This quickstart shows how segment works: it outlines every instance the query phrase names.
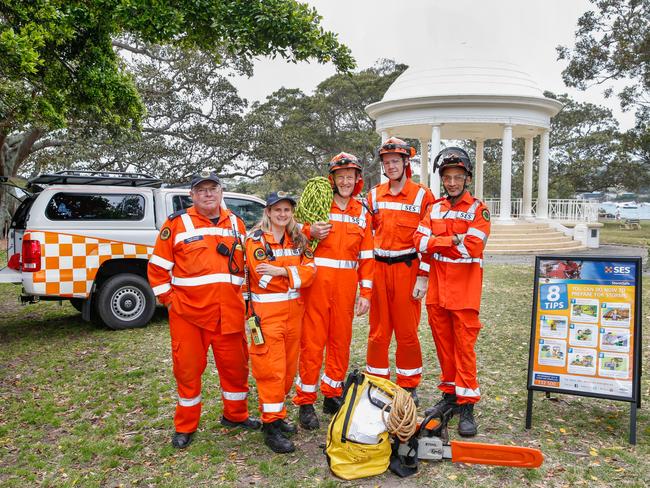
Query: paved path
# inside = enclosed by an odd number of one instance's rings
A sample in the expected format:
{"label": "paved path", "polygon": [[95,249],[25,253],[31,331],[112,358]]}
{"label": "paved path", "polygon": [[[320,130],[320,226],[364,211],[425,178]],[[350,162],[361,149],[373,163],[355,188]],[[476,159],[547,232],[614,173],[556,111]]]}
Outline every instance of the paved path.
{"label": "paved path", "polygon": [[[644,274],[650,274],[650,269],[648,265],[648,249],[645,247],[613,245],[602,245],[597,249],[589,249],[570,252],[570,256],[612,256],[631,257],[640,256],[643,258],[644,270]],[[485,254],[485,262],[492,264],[528,264],[533,265],[535,260],[535,254],[497,255]],[[562,255],[562,252],[553,252],[548,255]]]}

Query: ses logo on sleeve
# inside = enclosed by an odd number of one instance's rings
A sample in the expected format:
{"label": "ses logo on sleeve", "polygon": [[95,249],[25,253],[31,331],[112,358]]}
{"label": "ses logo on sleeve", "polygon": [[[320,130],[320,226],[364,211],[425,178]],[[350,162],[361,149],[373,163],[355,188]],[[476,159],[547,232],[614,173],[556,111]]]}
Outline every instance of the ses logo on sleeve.
{"label": "ses logo on sleeve", "polygon": [[567,286],[564,284],[545,284],[540,286],[540,308],[543,310],[561,310],[568,309],[568,301]]}

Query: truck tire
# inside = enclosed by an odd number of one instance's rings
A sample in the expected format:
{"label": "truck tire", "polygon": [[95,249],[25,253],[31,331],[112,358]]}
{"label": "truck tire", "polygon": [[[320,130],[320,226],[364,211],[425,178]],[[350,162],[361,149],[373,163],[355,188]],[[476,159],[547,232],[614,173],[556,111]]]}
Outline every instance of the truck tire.
{"label": "truck tire", "polygon": [[78,298],[71,298],[69,301],[74,308],[79,312],[82,312],[83,304],[85,300],[86,299]]}
{"label": "truck tire", "polygon": [[111,277],[105,281],[97,293],[95,300],[95,311],[100,321],[108,327],[116,330],[143,327],[149,322],[155,310],[155,297],[151,288],[146,279],[137,274],[119,274]]}

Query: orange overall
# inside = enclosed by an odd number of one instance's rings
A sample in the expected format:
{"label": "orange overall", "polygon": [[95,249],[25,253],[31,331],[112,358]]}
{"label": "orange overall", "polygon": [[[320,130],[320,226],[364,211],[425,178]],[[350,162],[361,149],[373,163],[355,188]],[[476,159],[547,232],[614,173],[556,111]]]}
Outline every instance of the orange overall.
{"label": "orange overall", "polygon": [[[481,326],[479,318],[483,270],[483,251],[490,232],[490,217],[487,206],[466,192],[454,206],[447,198],[440,198],[431,206],[429,212],[419,225],[414,241],[419,251],[431,255],[431,269],[426,302],[429,322],[433,335],[442,372],[438,388],[443,392],[457,395],[457,404],[474,403],[480,401],[480,391],[477,378],[475,345]],[[452,243],[455,234],[463,239],[458,245]]]}
{"label": "orange overall", "polygon": [[148,265],[148,277],[154,293],[162,303],[168,306],[174,375],[177,383],[178,399],[174,421],[177,432],[192,433],[198,428],[201,411],[201,376],[205,369],[207,349],[211,345],[219,375],[224,406],[224,417],[236,423],[248,419],[247,397],[248,389],[248,357],[245,333],[245,308],[241,290],[243,282],[243,248],[234,250],[234,263],[239,269],[230,271],[228,264],[229,258],[217,252],[217,245],[222,244],[232,251],[235,240],[235,227],[240,237],[245,235],[244,223],[228,210],[222,207],[217,225],[191,207],[172,216],[164,223]]}
{"label": "orange overall", "polygon": [[369,319],[370,325],[366,371],[374,375],[390,378],[388,351],[394,331],[397,343],[396,358],[397,383],[403,387],[412,388],[417,387],[421,379],[422,369],[421,347],[417,336],[422,304],[411,296],[418,275],[427,276],[429,268],[429,257],[424,257],[421,261],[413,244],[413,236],[419,222],[426,213],[426,209],[435,198],[429,189],[408,179],[399,194],[391,195],[389,182],[375,186],[368,195],[374,231],[374,249],[375,263],[372,298]]}
{"label": "orange overall", "polygon": [[[246,256],[248,265],[250,284],[250,299],[253,305],[254,311],[261,321],[261,327],[265,341],[261,346],[251,342],[249,349],[253,376],[256,380],[262,421],[267,424],[286,417],[285,399],[291,389],[296,374],[300,344],[301,329],[304,312],[304,301],[301,295],[301,290],[311,285],[316,272],[312,251],[307,248],[301,253],[299,249],[295,249],[289,235],[285,234],[281,243],[275,240],[272,233],[262,233],[258,231],[250,236],[246,242]],[[260,275],[255,269],[261,262],[285,268],[289,276]]]}
{"label": "orange overall", "polygon": [[[325,370],[320,379],[321,392],[327,397],[337,397],[342,395],[342,386],[348,368],[357,283],[360,287],[360,296],[371,300],[373,265],[373,237],[368,212],[358,200],[351,198],[343,211],[334,201],[330,209],[329,222],[332,226],[328,236],[319,242],[315,252],[316,276],[312,286],[305,291],[306,310],[302,335],[298,377],[296,383],[296,395],[293,400],[295,405],[312,404],[316,401],[319,374],[322,366],[324,349],[326,349]],[[310,226],[306,223],[302,230],[308,235]]]}

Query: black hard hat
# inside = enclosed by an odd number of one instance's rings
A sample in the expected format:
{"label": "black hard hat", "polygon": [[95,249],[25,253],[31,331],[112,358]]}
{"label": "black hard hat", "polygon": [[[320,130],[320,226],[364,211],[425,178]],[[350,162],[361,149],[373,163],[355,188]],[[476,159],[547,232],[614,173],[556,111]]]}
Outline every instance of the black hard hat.
{"label": "black hard hat", "polygon": [[459,167],[465,170],[469,176],[472,176],[473,170],[473,165],[467,152],[461,148],[457,147],[451,147],[441,150],[434,160],[434,172],[437,168],[441,176],[444,168],[455,167]]}

